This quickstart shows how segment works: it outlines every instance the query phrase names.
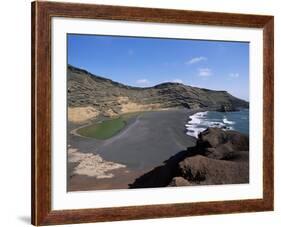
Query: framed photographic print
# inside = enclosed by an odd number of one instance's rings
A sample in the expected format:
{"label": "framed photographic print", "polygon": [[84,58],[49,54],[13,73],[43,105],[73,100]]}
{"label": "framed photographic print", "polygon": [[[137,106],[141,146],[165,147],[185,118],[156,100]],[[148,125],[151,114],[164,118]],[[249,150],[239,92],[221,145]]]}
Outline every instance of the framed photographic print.
{"label": "framed photographic print", "polygon": [[32,224],[44,225],[154,218],[227,213],[273,211],[274,188],[273,179],[273,96],[274,18],[270,16],[129,7],[37,1],[32,3]]}

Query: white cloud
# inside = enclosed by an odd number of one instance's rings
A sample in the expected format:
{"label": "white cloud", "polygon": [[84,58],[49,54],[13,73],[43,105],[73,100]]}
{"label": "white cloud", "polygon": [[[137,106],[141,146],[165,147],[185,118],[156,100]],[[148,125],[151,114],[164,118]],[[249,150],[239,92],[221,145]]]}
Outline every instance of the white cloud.
{"label": "white cloud", "polygon": [[136,84],[144,86],[150,84],[149,80],[145,79],[140,79],[136,81]]}
{"label": "white cloud", "polygon": [[186,64],[194,64],[202,61],[206,61],[208,59],[206,57],[202,56],[198,57],[195,57],[186,62]]}
{"label": "white cloud", "polygon": [[210,68],[199,68],[198,71],[198,76],[204,77],[208,77],[212,75],[212,72]]}
{"label": "white cloud", "polygon": [[239,73],[231,73],[230,72],[229,77],[234,78],[238,78],[240,76]]}
{"label": "white cloud", "polygon": [[177,79],[173,79],[172,82],[177,83],[182,83],[184,82],[180,79],[176,78]]}

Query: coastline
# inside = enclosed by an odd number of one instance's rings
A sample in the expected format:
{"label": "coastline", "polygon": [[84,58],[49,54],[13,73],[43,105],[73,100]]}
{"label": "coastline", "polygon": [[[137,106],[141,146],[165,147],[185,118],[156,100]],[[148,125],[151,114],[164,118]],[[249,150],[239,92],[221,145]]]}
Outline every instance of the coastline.
{"label": "coastline", "polygon": [[[69,174],[68,188],[70,191],[77,190],[94,190],[103,189],[107,184],[109,188],[128,188],[131,183],[138,177],[145,173],[162,164],[165,160],[188,147],[194,146],[197,139],[186,135],[184,126],[191,115],[197,112],[204,111],[205,109],[191,110],[183,109],[172,109],[166,110],[145,112],[142,116],[132,119],[126,127],[116,135],[109,139],[105,140],[99,140],[78,136],[70,132],[73,132],[73,128],[68,132],[68,143],[72,148],[76,148],[82,153],[99,155],[104,161],[121,164],[126,166],[125,168],[113,170],[108,172],[115,176],[107,179],[98,180],[85,175],[78,175],[72,176]],[[68,172],[72,172],[78,164],[68,163]],[[81,184],[81,189],[77,186]],[[124,171],[128,171],[126,175]]]}
{"label": "coastline", "polygon": [[219,128],[226,130],[232,130],[237,131],[246,135],[249,135],[249,109],[240,109],[235,111],[227,111],[227,112],[215,110],[209,110],[201,112],[198,112],[190,116],[190,120],[185,125],[187,133],[185,134],[198,138],[199,133],[205,130],[210,127]]}
{"label": "coastline", "polygon": [[[190,120],[192,115],[206,111],[215,111],[211,108],[193,110],[183,109],[172,109],[163,111],[152,111],[146,112],[141,116],[135,117],[129,121],[128,125],[116,135],[111,138],[102,141],[84,137],[69,133],[69,140],[71,143],[71,147],[77,148],[82,153],[91,154],[100,156],[104,162],[99,163],[102,165],[106,162],[111,162],[118,165],[122,165],[124,167],[110,170],[106,173],[112,177],[101,179],[84,175],[75,175],[68,178],[68,190],[71,191],[117,189],[123,189],[130,188],[137,179],[142,177],[168,162],[177,158],[186,153],[186,150],[196,145],[198,141],[195,137],[187,135],[185,126]],[[68,164],[70,173],[78,164]]]}

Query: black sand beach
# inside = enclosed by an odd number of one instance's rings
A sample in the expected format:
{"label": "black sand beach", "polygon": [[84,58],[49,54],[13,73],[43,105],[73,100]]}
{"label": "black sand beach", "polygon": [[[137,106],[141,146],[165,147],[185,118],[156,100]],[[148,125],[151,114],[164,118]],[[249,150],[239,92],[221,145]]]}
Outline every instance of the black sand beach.
{"label": "black sand beach", "polygon": [[[113,137],[106,140],[99,140],[82,137],[69,133],[68,140],[70,146],[79,150],[79,152],[98,154],[105,160],[126,165],[126,169],[113,171],[115,177],[107,179],[97,179],[85,176],[78,175],[72,176],[69,180],[69,190],[82,190],[103,189],[105,184],[109,188],[127,188],[129,184],[133,182],[137,177],[161,164],[170,157],[187,148],[195,145],[196,139],[185,134],[185,129],[184,125],[188,121],[188,117],[198,111],[192,110],[183,109],[174,109],[159,111],[155,111],[145,112],[136,117],[133,117],[122,131]],[[76,165],[68,165],[70,171]],[[69,129],[75,128],[71,124]]]}
{"label": "black sand beach", "polygon": [[69,144],[73,147],[78,148],[82,152],[90,153],[91,152],[99,154],[103,159],[124,164],[128,167],[138,169],[158,165],[174,154],[195,144],[196,139],[185,134],[185,129],[184,125],[188,119],[189,115],[193,114],[196,111],[190,111],[183,109],[175,109],[177,110],[156,111],[143,113],[139,116],[134,118],[122,131],[112,138],[105,140],[98,140],[91,138],[85,138],[74,135],[69,135]]}

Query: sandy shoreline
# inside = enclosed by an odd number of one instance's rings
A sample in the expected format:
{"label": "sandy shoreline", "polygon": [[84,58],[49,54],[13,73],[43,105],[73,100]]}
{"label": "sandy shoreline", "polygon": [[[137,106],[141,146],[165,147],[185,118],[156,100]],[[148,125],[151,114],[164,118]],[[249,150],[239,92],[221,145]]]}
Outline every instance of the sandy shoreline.
{"label": "sandy shoreline", "polygon": [[[69,174],[68,183],[68,188],[70,191],[75,190],[88,190],[112,188],[128,188],[128,184],[132,183],[132,180],[144,173],[146,171],[152,169],[156,166],[161,164],[170,157],[179,152],[187,148],[195,145],[196,139],[185,134],[185,124],[188,120],[189,116],[202,110],[173,109],[164,111],[153,111],[144,113],[140,116],[131,119],[128,124],[121,132],[109,139],[105,140],[99,140],[81,137],[68,133],[68,144],[82,153],[93,154],[98,155],[107,162],[117,163],[127,168],[112,170],[114,177],[102,180],[84,175],[73,175]],[[72,171],[78,166],[69,163],[68,167],[68,171]],[[73,126],[69,128],[73,130]]]}

